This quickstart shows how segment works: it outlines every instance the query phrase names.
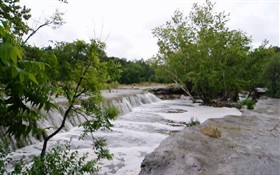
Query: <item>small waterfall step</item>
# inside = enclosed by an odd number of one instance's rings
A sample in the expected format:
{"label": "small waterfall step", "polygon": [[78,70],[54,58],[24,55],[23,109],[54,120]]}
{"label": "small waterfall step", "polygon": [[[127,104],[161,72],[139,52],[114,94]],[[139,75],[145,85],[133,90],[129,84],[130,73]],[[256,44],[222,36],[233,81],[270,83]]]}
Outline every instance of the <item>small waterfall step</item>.
{"label": "small waterfall step", "polygon": [[[131,112],[134,108],[143,105],[159,101],[161,100],[151,93],[138,89],[114,89],[110,91],[102,91],[102,95],[107,103],[107,104],[111,106],[115,106],[120,112],[121,116]],[[43,116],[44,116],[44,120],[38,121],[38,126],[42,128],[51,128],[46,130],[47,134],[53,133],[55,129],[58,128],[63,118],[63,115],[66,109],[67,105],[67,101],[65,97],[60,97],[54,100],[59,104],[59,110],[50,110],[49,112],[41,111]],[[41,142],[43,140],[29,136],[28,140],[17,140],[13,138],[9,138],[12,144],[12,149],[17,149],[17,148]],[[85,122],[85,119],[79,115],[71,117],[66,121],[65,126],[62,132],[65,132]],[[3,136],[5,133],[5,129],[0,127],[0,136]]]}

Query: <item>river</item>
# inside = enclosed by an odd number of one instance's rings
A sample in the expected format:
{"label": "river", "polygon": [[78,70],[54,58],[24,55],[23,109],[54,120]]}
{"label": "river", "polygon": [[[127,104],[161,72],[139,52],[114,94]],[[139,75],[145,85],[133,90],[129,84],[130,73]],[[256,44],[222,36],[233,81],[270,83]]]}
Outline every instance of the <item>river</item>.
{"label": "river", "polygon": [[[122,110],[126,111],[114,121],[112,121],[113,124],[112,131],[99,131],[93,134],[96,137],[104,137],[107,141],[110,152],[114,154],[113,160],[100,162],[100,166],[102,169],[99,174],[106,175],[112,174],[127,175],[132,175],[140,173],[140,165],[145,156],[159,146],[160,142],[166,138],[171,134],[184,128],[186,123],[187,123],[193,118],[198,120],[202,123],[209,118],[219,118],[228,115],[241,115],[241,113],[238,109],[225,107],[221,108],[218,108],[203,106],[197,103],[193,103],[186,97],[181,99],[169,100],[161,100],[155,97],[153,94],[145,93],[146,98],[150,99],[149,103],[141,101],[140,96],[137,103],[137,95],[134,99],[129,99],[129,95],[121,101],[124,103],[118,106],[121,108],[129,108]],[[94,156],[91,149],[90,140],[81,141],[76,139],[82,132],[83,128],[79,127],[75,127],[68,131],[55,136],[50,143],[50,145],[58,141],[63,141],[72,139],[72,144],[75,146],[79,146],[79,151],[81,154],[85,152],[90,152],[89,156]],[[39,154],[42,143],[28,146],[20,149],[12,154],[18,156],[24,155],[26,156],[30,155]],[[116,106],[119,103],[114,102]]]}

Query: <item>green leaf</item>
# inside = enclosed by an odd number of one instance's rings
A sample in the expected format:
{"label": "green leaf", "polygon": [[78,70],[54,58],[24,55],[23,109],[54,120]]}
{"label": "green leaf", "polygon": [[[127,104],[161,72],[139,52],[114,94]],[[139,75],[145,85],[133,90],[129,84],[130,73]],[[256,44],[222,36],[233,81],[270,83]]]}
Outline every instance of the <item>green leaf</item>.
{"label": "green leaf", "polygon": [[0,57],[3,64],[6,65],[8,60],[8,54],[7,45],[5,44],[1,44],[0,49]]}
{"label": "green leaf", "polygon": [[19,75],[20,83],[23,84],[24,80],[24,74],[21,70],[19,73]]}
{"label": "green leaf", "polygon": [[12,67],[12,73],[11,71],[12,75],[12,78],[14,78],[18,75],[18,71],[17,67],[13,66]]}
{"label": "green leaf", "polygon": [[33,74],[29,73],[28,76],[28,78],[36,84],[38,85],[38,82]]}
{"label": "green leaf", "polygon": [[13,46],[10,52],[10,56],[12,60],[14,65],[17,65],[17,58],[18,50],[14,47]]}

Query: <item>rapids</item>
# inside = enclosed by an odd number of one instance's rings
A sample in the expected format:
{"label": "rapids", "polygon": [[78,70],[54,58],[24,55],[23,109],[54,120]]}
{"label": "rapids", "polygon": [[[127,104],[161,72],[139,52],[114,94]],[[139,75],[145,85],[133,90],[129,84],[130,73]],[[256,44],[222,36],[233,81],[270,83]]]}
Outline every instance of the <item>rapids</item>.
{"label": "rapids", "polygon": [[[198,119],[201,123],[210,118],[218,118],[227,115],[241,115],[241,113],[238,109],[232,108],[217,108],[205,106],[196,103],[192,103],[187,97],[181,99],[171,100],[161,100],[152,94],[141,91],[132,93],[118,92],[112,93],[104,93],[105,98],[110,99],[111,104],[119,108],[122,114],[113,122],[114,126],[111,131],[99,131],[94,133],[94,137],[102,137],[106,139],[111,153],[115,154],[113,160],[100,162],[100,166],[102,169],[99,174],[108,174],[132,175],[140,173],[140,165],[145,156],[159,146],[160,142],[169,136],[172,132],[176,132],[184,128],[186,123],[192,119],[190,118]],[[57,134],[50,142],[49,146],[61,141],[72,140],[73,147],[79,146],[79,151],[81,154],[88,151],[90,156],[94,156],[91,149],[90,140],[85,140],[81,141],[77,139],[82,132],[83,128],[79,127],[75,127],[82,121],[77,120],[70,122],[69,127],[65,132]],[[19,157],[23,155],[27,156],[32,156],[40,153],[42,143],[39,143],[21,148],[12,153],[12,156]],[[51,116],[55,118],[57,116]]]}

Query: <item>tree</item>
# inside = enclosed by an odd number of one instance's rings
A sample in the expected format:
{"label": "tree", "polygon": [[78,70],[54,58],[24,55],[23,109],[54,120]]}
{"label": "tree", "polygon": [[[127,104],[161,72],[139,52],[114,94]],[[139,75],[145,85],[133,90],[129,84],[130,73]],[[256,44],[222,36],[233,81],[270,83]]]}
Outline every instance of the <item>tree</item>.
{"label": "tree", "polygon": [[171,75],[167,74],[166,73],[166,68],[164,64],[163,62],[162,64],[162,60],[158,57],[153,57],[148,60],[147,59],[148,66],[149,64],[154,73],[153,78],[152,77],[153,82],[162,83],[171,83],[173,82],[172,77]]}
{"label": "tree", "polygon": [[121,61],[123,71],[122,71],[120,79],[120,83],[126,84],[139,83],[145,82],[149,82],[153,81],[154,77],[154,71],[148,61],[145,61],[142,59],[138,60],[130,61],[122,60],[122,63]]}
{"label": "tree", "polygon": [[258,47],[251,51],[250,52],[244,64],[243,73],[243,80],[242,89],[248,91],[249,93],[248,98],[249,98],[257,87],[263,87],[266,85],[263,81],[263,77],[262,75],[265,68],[265,67],[269,61],[270,63],[271,57],[276,54],[275,53],[274,49],[270,46],[270,47],[267,46],[269,42],[265,41],[264,41],[261,46]]}
{"label": "tree", "polygon": [[121,83],[128,84],[136,83],[140,83],[141,79],[141,76],[143,72],[143,68],[141,67],[142,66],[136,63],[132,62],[128,64],[124,67],[122,74],[121,81]]}
{"label": "tree", "polygon": [[[112,125],[109,120],[116,118],[117,112],[115,108],[101,108],[102,99],[100,94],[100,90],[108,78],[107,68],[105,63],[100,63],[98,56],[104,52],[105,44],[97,41],[92,40],[89,48],[85,47],[84,42],[79,41],[74,44],[64,44],[58,45],[54,52],[50,54],[38,49],[34,49],[29,46],[22,47],[21,36],[28,31],[27,27],[24,21],[28,19],[29,10],[22,10],[20,6],[15,4],[19,1],[11,0],[0,4],[1,10],[10,14],[1,14],[0,37],[0,122],[0,126],[6,128],[6,133],[17,138],[26,138],[30,134],[38,136],[43,136],[44,140],[43,146],[40,157],[34,159],[34,162],[28,171],[29,173],[50,174],[52,168],[62,167],[60,166],[54,166],[49,161],[64,160],[68,162],[62,162],[61,165],[76,165],[72,167],[74,172],[79,171],[78,173],[85,172],[96,172],[95,163],[104,158],[110,159],[111,155],[105,147],[106,145],[104,140],[94,140],[93,145],[97,158],[86,165],[85,169],[75,169],[78,167],[84,167],[81,163],[85,162],[86,157],[78,158],[76,154],[70,154],[70,150],[61,154],[56,155],[57,150],[63,150],[58,148],[54,148],[54,154],[46,151],[48,141],[63,128],[66,120],[74,113],[81,115],[87,120],[83,123],[85,134],[93,132],[101,128],[109,129]],[[57,106],[53,98],[53,94],[64,95],[68,101],[67,107],[63,116],[63,120],[59,127],[52,133],[47,135],[44,128],[38,127],[37,122],[45,117],[39,111],[44,110],[56,109]],[[56,58],[62,58],[67,60],[71,65],[71,70],[66,66],[67,73],[64,79],[57,75],[55,71],[51,73],[46,73],[46,67],[51,67],[52,65],[47,63],[61,61]],[[4,168],[6,159],[0,159],[0,172],[5,172]],[[70,48],[64,58],[60,52],[69,46]],[[28,57],[35,55],[41,57],[49,57],[45,60],[44,58],[36,59]],[[70,156],[70,160],[62,159],[66,156]],[[15,168],[20,171],[24,169],[17,166]],[[58,174],[63,173],[63,168],[59,170]],[[58,77],[50,77],[55,74]],[[61,67],[57,65],[55,69]],[[18,15],[18,19],[15,15]],[[52,167],[47,166],[52,165]]]}
{"label": "tree", "polygon": [[51,87],[48,86],[46,75],[43,72],[45,68],[45,64],[39,62],[31,61],[23,59],[23,49],[18,43],[16,38],[8,31],[9,27],[5,28],[1,26],[0,27],[1,40],[0,47],[1,58],[0,69],[1,74],[0,81],[1,95],[0,106],[0,126],[6,127],[8,133],[17,137],[18,138],[27,136],[31,132],[35,135],[42,134],[42,130],[36,127],[36,121],[42,117],[38,111],[42,109],[48,110],[54,106],[54,105],[48,94],[51,92]]}
{"label": "tree", "polygon": [[23,35],[27,34],[30,29],[28,25],[27,26],[27,21],[29,20],[31,16],[30,13],[30,9],[26,8],[25,6],[21,7],[22,6],[18,5],[19,0],[1,0],[0,7],[1,11],[0,16],[0,20],[2,27],[10,27],[10,31],[16,36],[18,37],[22,37]]}
{"label": "tree", "polygon": [[[179,82],[189,95],[192,93],[199,95],[205,103],[211,103],[215,99],[223,100],[230,99],[235,99],[241,88],[243,82],[240,69],[248,56],[250,48],[250,38],[240,31],[235,30],[231,30],[225,25],[229,20],[229,15],[224,12],[218,13],[214,11],[214,4],[207,0],[204,5],[194,4],[192,9],[188,17],[184,17],[183,13],[177,10],[171,20],[167,21],[165,25],[155,28],[153,31],[154,36],[158,38],[159,53],[159,57],[165,65],[168,73],[173,76],[174,81]],[[190,91],[188,87],[191,87]]]}
{"label": "tree", "polygon": [[263,74],[263,78],[265,82],[267,87],[268,87],[268,95],[270,95],[272,97],[280,98],[280,55],[278,52],[278,54],[272,57],[270,61],[265,67]]}

